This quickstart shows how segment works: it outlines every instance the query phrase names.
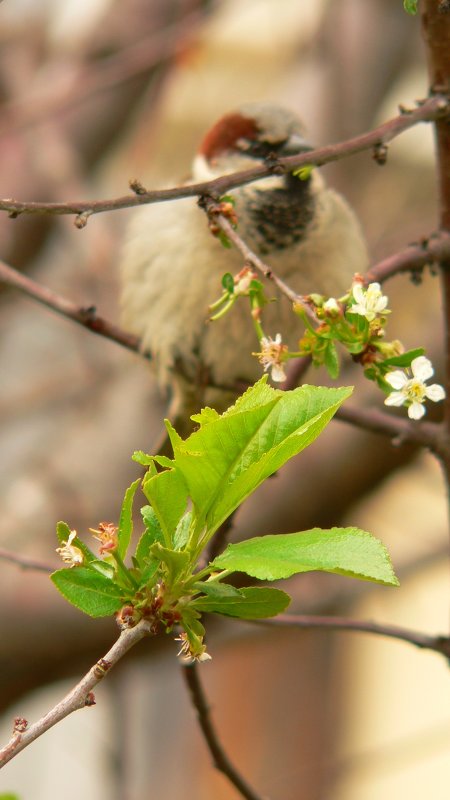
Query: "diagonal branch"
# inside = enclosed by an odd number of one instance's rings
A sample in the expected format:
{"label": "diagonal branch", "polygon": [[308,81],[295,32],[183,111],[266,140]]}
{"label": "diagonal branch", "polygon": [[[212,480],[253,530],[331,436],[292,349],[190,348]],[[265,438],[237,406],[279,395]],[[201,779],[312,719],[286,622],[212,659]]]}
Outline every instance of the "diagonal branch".
{"label": "diagonal branch", "polygon": [[65,317],[72,320],[93,332],[111,340],[134,352],[139,352],[140,341],[138,337],[121,329],[120,327],[97,315],[95,307],[81,307],[43,286],[4,263],[0,260],[0,281],[20,290],[33,299]]}
{"label": "diagonal branch", "polygon": [[70,714],[78,709],[95,704],[95,698],[92,691],[118,661],[138,642],[146,636],[152,635],[151,623],[142,619],[136,626],[122,631],[119,637],[111,648],[88,672],[81,680],[66,696],[38,721],[29,726],[26,720],[19,718],[15,720],[12,739],[0,750],[0,768],[44,733]]}
{"label": "diagonal branch", "polygon": [[193,704],[197,712],[199,723],[207,745],[216,768],[226,776],[230,782],[246,800],[263,800],[263,798],[252,789],[231,763],[218,738],[210,717],[208,704],[199,678],[197,665],[193,663],[182,667],[184,677],[190,693]]}
{"label": "diagonal branch", "polygon": [[8,198],[0,200],[0,209],[7,212],[14,217],[20,214],[37,214],[78,215],[78,227],[83,227],[90,215],[108,211],[183,198],[208,196],[217,198],[236,187],[260,180],[276,172],[289,172],[298,167],[308,165],[320,166],[373,148],[375,156],[379,148],[385,145],[406,130],[421,122],[429,122],[447,118],[449,113],[449,100],[443,95],[435,95],[419,104],[415,109],[400,114],[369,132],[339,143],[323,147],[298,155],[280,158],[276,161],[250,169],[223,176],[213,180],[163,190],[145,191],[140,187],[137,194],[124,196],[111,200],[64,202],[66,203],[24,202]]}

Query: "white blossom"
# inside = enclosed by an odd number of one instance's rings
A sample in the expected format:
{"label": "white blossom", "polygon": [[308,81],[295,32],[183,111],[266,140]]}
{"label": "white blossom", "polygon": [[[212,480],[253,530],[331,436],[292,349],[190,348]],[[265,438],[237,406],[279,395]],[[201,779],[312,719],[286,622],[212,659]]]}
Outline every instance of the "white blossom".
{"label": "white blossom", "polygon": [[370,322],[374,320],[377,315],[386,311],[388,300],[387,296],[382,295],[379,283],[371,283],[366,289],[358,282],[353,285],[352,290],[353,297],[357,302],[348,308],[350,313],[364,316]]}
{"label": "white blossom", "polygon": [[328,300],[323,303],[323,310],[332,316],[336,316],[340,311],[340,307],[337,301],[334,297],[330,297]]}
{"label": "white blossom", "polygon": [[276,334],[275,340],[270,337],[264,337],[260,340],[261,352],[255,354],[266,372],[270,371],[271,379],[275,382],[284,382],[287,376],[286,375],[283,362],[288,349],[287,346],[282,344],[282,338],[280,334]]}
{"label": "white blossom", "polygon": [[211,660],[211,655],[206,652],[206,647],[203,643],[199,642],[198,651],[194,653],[190,642],[186,632],[182,631],[179,637],[175,637],[175,641],[181,642],[181,647],[177,654],[180,659],[180,661],[186,664],[190,664],[196,661],[201,662]]}
{"label": "white blossom", "polygon": [[77,535],[77,531],[72,530],[66,542],[62,542],[62,546],[56,549],[56,551],[61,557],[64,563],[65,563],[72,567],[83,564],[84,559],[84,555],[80,548],[72,544]]}
{"label": "white blossom", "polygon": [[396,370],[386,374],[385,379],[395,391],[391,392],[385,400],[385,404],[389,406],[398,406],[407,405],[409,418],[415,420],[421,419],[425,413],[424,403],[426,399],[436,402],[444,399],[446,395],[443,387],[437,383],[427,386],[426,382],[434,373],[431,362],[425,356],[420,356],[412,360],[411,367],[412,378],[404,371]]}

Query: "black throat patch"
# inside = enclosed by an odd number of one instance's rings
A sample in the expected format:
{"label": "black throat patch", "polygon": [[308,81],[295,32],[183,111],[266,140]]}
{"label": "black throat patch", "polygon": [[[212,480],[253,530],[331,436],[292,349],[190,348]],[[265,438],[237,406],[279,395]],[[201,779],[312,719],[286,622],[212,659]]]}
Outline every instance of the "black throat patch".
{"label": "black throat patch", "polygon": [[291,247],[302,240],[314,216],[314,200],[310,185],[310,178],[304,181],[290,174],[284,177],[279,188],[268,190],[258,189],[257,185],[242,189],[245,200],[246,211],[253,241],[259,254],[264,255]]}

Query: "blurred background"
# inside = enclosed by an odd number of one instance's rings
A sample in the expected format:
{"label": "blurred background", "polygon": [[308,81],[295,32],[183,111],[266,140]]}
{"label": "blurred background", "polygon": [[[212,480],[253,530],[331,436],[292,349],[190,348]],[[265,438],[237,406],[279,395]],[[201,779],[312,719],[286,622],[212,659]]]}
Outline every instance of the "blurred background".
{"label": "blurred background", "polygon": [[[269,100],[291,107],[303,116],[310,141],[322,145],[362,133],[428,93],[419,18],[404,14],[401,1],[383,0],[245,0],[5,0],[0,5],[0,196],[26,200],[57,201],[110,198],[128,193],[128,180],[138,178],[149,188],[175,184],[188,175],[192,155],[205,129],[221,114],[248,100]],[[211,624],[207,647],[214,660],[200,669],[220,736],[233,761],[261,794],[276,800],[356,800],[447,798],[450,775],[450,704],[447,667],[442,658],[402,643],[358,634],[270,629],[227,621]],[[61,518],[82,534],[101,520],[117,520],[124,489],[140,472],[130,458],[134,449],[149,450],[161,429],[164,406],[145,360],[59,317],[0,284],[0,403],[1,495],[0,548],[57,567],[55,524]],[[231,538],[338,524],[357,524],[381,538],[389,549],[402,584],[399,590],[379,588],[335,576],[308,574],[289,581],[293,612],[346,614],[445,635],[448,628],[448,579],[445,493],[439,467],[429,454],[367,434],[336,420],[318,442],[275,477],[240,510]],[[171,638],[142,642],[98,689],[96,707],[72,716],[7,765],[0,774],[0,791],[15,791],[24,799],[142,800],[155,797],[165,800],[231,800],[237,793],[212,766],[185,691]],[[118,633],[113,622],[86,619],[57,595],[44,571],[25,570],[1,561],[0,673],[1,741],[8,740],[14,715],[34,720],[58,700],[110,645]],[[101,315],[118,322],[118,251],[131,210],[95,215],[81,232],[69,217],[0,215],[0,258],[81,306],[96,306]],[[378,166],[368,153],[326,167],[327,178],[354,204],[368,238],[373,263],[431,232],[437,221],[432,132],[425,124],[393,141],[385,167]],[[389,337],[400,337],[407,347],[425,346],[442,381],[440,304],[438,280],[427,274],[419,289],[403,275],[385,285],[394,312]],[[341,381],[359,386],[352,402],[381,407],[382,398],[348,366]],[[310,373],[307,381],[321,382],[323,375]]]}

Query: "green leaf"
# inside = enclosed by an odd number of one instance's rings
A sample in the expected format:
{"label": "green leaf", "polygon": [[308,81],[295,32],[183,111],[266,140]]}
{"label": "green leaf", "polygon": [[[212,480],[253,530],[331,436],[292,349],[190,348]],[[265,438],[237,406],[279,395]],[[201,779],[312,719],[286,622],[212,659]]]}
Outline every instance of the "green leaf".
{"label": "green leaf", "polygon": [[329,374],[332,379],[336,379],[339,374],[339,362],[338,355],[336,347],[332,341],[329,341],[327,344],[324,355],[324,364]]}
{"label": "green leaf", "polygon": [[199,529],[205,522],[210,536],[220,525],[267,477],[275,472],[287,461],[314,441],[346,398],[351,394],[352,388],[332,389],[308,386],[286,392],[269,388],[264,377],[220,417],[203,425],[186,440],[175,447],[174,463],[185,483],[186,491],[193,501]]}
{"label": "green leaf", "polygon": [[209,422],[214,421],[219,418],[219,414],[214,408],[205,407],[199,412],[201,413],[191,415],[191,420],[201,425],[205,425]]}
{"label": "green leaf", "polygon": [[131,459],[143,466],[149,466],[153,464],[154,460],[152,455],[148,454],[141,450],[139,450],[134,452]]}
{"label": "green leaf", "polygon": [[223,275],[221,281],[222,286],[229,294],[233,294],[234,292],[234,279],[231,273],[228,272]]}
{"label": "green leaf", "polygon": [[151,553],[159,562],[163,562],[167,566],[168,576],[167,582],[171,587],[178,581],[182,579],[189,565],[190,560],[190,556],[189,552],[170,549],[165,547],[159,543],[155,543],[151,549]]}
{"label": "green leaf", "polygon": [[231,544],[212,563],[213,568],[244,572],[258,579],[276,580],[289,577],[293,574],[316,570],[330,572],[393,586],[398,584],[389,556],[383,544],[369,533],[357,528],[350,527],[325,530],[315,528],[305,532],[257,537],[235,544]]}
{"label": "green leaf", "polygon": [[385,366],[405,367],[409,367],[412,361],[417,357],[424,355],[426,349],[422,348],[418,348],[411,350],[394,357],[388,358],[381,362],[378,362],[378,366],[387,367]]}
{"label": "green leaf", "polygon": [[150,557],[150,547],[156,542],[164,543],[164,536],[158,519],[152,507],[147,505],[141,509],[141,513],[146,529],[140,538],[136,549],[135,556],[138,563],[141,567],[147,562]]}
{"label": "green leaf", "polygon": [[144,478],[143,491],[151,504],[159,522],[163,533],[166,546],[172,546],[174,534],[179,521],[186,508],[188,496],[188,490],[182,472],[176,467]]}
{"label": "green leaf", "polygon": [[174,549],[178,550],[182,550],[187,543],[189,537],[190,529],[192,518],[192,511],[187,511],[181,518],[178,524],[174,534]]}
{"label": "green leaf", "polygon": [[95,570],[103,576],[109,580],[113,580],[115,576],[116,572],[114,566],[110,563],[106,561],[97,559],[89,562],[89,569]]}
{"label": "green leaf", "polygon": [[117,550],[122,560],[125,558],[128,548],[133,530],[133,502],[136,491],[141,482],[141,479],[136,479],[126,491],[120,514],[118,532],[118,545]]}
{"label": "green leaf", "polygon": [[299,178],[301,180],[305,181],[309,179],[314,169],[314,165],[310,164],[300,166],[292,171],[292,175]]}
{"label": "green leaf", "polygon": [[[214,613],[246,619],[259,619],[274,616],[286,609],[290,602],[290,596],[281,590],[268,587],[251,587],[236,589],[225,584],[216,584],[213,593],[208,589],[208,595],[196,599],[191,603],[197,611]],[[228,588],[234,591],[228,592]]]}
{"label": "green leaf", "polygon": [[67,600],[79,609],[90,616],[95,617],[110,616],[124,605],[123,590],[109,579],[90,569],[82,567],[74,567],[76,568],[58,570],[50,576],[56,587]]}
{"label": "green leaf", "polygon": [[412,15],[416,15],[418,10],[418,0],[404,0],[403,3],[404,8],[406,12]]}
{"label": "green leaf", "polygon": [[20,800],[20,796],[15,793],[7,792],[0,792],[0,800]]}

